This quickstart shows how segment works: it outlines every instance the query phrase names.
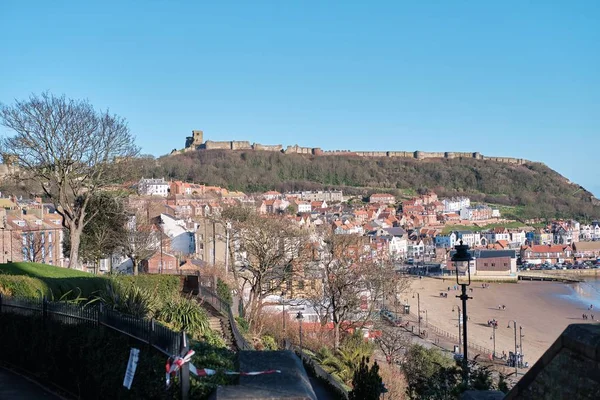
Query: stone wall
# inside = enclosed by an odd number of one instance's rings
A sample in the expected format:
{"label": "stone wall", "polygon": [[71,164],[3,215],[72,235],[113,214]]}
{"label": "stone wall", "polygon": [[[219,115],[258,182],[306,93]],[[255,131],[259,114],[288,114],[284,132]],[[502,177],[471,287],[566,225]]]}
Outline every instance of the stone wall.
{"label": "stone wall", "polygon": [[203,149],[210,150],[214,149],[227,150],[255,150],[277,152],[282,152],[289,154],[324,155],[372,157],[382,157],[407,158],[419,160],[434,159],[448,159],[465,158],[481,160],[486,160],[503,163],[518,165],[522,165],[530,162],[524,159],[508,157],[492,157],[484,156],[478,152],[427,152],[418,150],[413,152],[405,151],[361,151],[339,150],[324,151],[319,148],[302,147],[297,145],[287,146],[284,152],[282,144],[272,145],[264,145],[259,143],[255,143],[251,145],[249,141],[212,141],[208,140],[202,144],[203,132],[194,130],[191,136],[186,138],[186,151],[197,149]]}
{"label": "stone wall", "polygon": [[248,150],[252,149],[252,146],[251,146],[249,141],[232,141],[231,144],[231,149],[234,150]]}
{"label": "stone wall", "polygon": [[280,145],[263,145],[258,143],[254,143],[251,148],[255,150],[266,151],[281,152],[284,146]]}

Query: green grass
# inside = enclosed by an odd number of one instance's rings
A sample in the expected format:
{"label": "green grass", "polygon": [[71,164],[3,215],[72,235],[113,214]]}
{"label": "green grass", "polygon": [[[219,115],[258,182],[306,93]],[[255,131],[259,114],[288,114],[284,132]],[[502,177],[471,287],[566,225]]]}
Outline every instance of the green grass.
{"label": "green grass", "polygon": [[39,263],[23,262],[16,262],[14,263],[0,264],[0,273],[4,273],[12,275],[25,275],[40,278],[64,278],[87,277],[96,277],[96,276],[86,272],[65,268],[49,265]]}
{"label": "green grass", "polygon": [[[104,287],[106,278],[85,272],[43,264],[26,262],[18,262],[14,263],[0,264],[0,285],[8,290],[10,295],[31,297],[34,292],[36,297],[41,296],[40,292],[51,300],[57,300],[64,295],[71,299],[80,296],[86,298],[93,296],[93,294]],[[24,279],[28,277],[32,279]]]}
{"label": "green grass", "polygon": [[509,229],[513,229],[525,227],[529,226],[529,225],[516,221],[511,222],[490,224],[482,226],[470,225],[472,226],[460,225],[446,225],[442,231],[442,234],[446,234],[453,231],[468,231],[479,232],[491,229],[498,227],[504,227]]}

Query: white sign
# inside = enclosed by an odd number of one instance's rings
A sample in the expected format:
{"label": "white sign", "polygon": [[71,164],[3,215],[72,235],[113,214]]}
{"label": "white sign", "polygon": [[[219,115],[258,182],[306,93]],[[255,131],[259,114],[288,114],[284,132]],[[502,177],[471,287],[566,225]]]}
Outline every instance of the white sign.
{"label": "white sign", "polygon": [[131,348],[130,354],[126,372],[125,375],[123,385],[129,389],[131,388],[132,383],[138,363],[140,350],[135,348]]}

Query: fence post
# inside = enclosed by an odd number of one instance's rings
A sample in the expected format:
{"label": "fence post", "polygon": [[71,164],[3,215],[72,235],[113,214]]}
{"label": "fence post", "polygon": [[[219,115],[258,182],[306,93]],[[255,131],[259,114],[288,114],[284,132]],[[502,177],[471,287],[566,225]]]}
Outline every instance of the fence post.
{"label": "fence post", "polygon": [[[190,383],[189,368],[189,363],[184,363],[181,368],[180,372],[181,392],[181,400],[188,400],[189,398]],[[180,338],[180,356],[183,357],[185,356],[189,349],[185,332],[186,331],[182,331]]]}
{"label": "fence post", "polygon": [[150,328],[148,341],[150,346],[152,346],[153,339],[153,335],[155,328],[155,323],[154,318],[151,318],[150,323]]}
{"label": "fence post", "polygon": [[42,315],[44,323],[46,322],[47,318],[47,313],[48,315],[47,308],[47,301],[46,296],[43,296],[42,301]]}
{"label": "fence post", "polygon": [[97,312],[97,326],[100,327],[101,323],[101,316],[103,309],[103,305],[100,301],[99,306]]}

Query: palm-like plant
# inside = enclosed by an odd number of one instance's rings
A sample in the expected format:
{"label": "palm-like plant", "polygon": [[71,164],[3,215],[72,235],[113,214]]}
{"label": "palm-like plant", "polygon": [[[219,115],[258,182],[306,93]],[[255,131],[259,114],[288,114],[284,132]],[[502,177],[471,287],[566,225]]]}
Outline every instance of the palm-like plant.
{"label": "palm-like plant", "polygon": [[142,318],[149,318],[153,317],[157,310],[158,306],[158,300],[147,291],[135,285],[125,285],[111,279],[106,285],[105,289],[95,298],[106,306],[120,312]]}
{"label": "palm-like plant", "polygon": [[168,324],[176,330],[185,330],[193,336],[198,338],[210,330],[208,316],[204,309],[196,302],[190,299],[180,297],[168,300],[158,313],[157,318],[162,321]]}

